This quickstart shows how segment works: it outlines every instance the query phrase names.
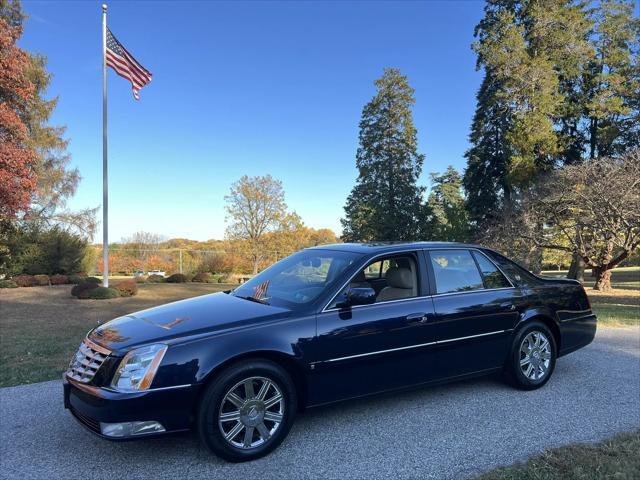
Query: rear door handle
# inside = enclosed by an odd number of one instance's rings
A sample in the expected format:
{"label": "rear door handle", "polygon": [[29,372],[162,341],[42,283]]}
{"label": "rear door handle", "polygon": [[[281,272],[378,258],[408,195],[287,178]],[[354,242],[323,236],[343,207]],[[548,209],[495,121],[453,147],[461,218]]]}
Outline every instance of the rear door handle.
{"label": "rear door handle", "polygon": [[407,315],[406,319],[409,321],[418,321],[422,323],[426,323],[428,320],[428,315],[424,312],[418,312],[420,313],[415,313]]}

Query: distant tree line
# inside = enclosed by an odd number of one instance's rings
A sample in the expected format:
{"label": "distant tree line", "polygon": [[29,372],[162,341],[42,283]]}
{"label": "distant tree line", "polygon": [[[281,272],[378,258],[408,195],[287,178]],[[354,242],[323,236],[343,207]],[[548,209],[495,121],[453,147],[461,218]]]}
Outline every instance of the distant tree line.
{"label": "distant tree line", "polygon": [[[363,109],[356,160],[359,176],[346,202],[343,239],[350,241],[437,239],[480,242],[504,251],[538,273],[542,269],[543,253],[557,262],[558,253],[571,257],[570,277],[583,279],[585,265],[593,269],[597,289],[610,289],[610,270],[638,251],[640,240],[637,177],[640,141],[640,21],[633,13],[634,3],[623,0],[607,0],[592,3],[567,0],[487,0],[484,17],[475,29],[477,65],[484,73],[470,135],[471,148],[466,152],[467,166],[462,176],[450,166],[444,174],[432,174],[431,192],[425,200],[425,187],[418,184],[425,158],[419,153],[411,110],[415,97],[406,77],[397,70],[387,69],[376,83],[376,95]],[[561,209],[562,204],[575,207]]]}

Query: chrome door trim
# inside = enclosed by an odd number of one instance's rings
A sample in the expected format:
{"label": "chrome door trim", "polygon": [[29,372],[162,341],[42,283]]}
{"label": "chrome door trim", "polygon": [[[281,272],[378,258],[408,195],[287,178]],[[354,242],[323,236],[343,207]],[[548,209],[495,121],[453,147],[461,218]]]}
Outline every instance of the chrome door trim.
{"label": "chrome door trim", "polygon": [[502,330],[498,331],[490,332],[475,335],[442,340],[419,344],[383,350],[365,353],[342,357],[339,357],[317,362],[313,362],[309,365],[314,365],[324,363],[328,363],[364,357],[399,351],[418,348],[464,340],[498,334],[507,332],[509,330]]}
{"label": "chrome door trim", "polygon": [[489,292],[505,290],[512,290],[518,287],[501,287],[499,288],[495,288],[487,289],[485,288],[473,290],[468,290],[460,292],[450,292],[430,295],[433,297],[438,297],[454,295],[460,295],[474,293],[485,292]]}
{"label": "chrome door trim", "polygon": [[481,337],[485,336],[498,334],[506,332],[508,330],[502,330],[498,331],[490,332],[485,333],[468,336],[463,337],[459,337],[451,339],[441,340],[436,342],[436,343],[441,344],[453,342],[463,340]]}
{"label": "chrome door trim", "polygon": [[350,359],[362,357],[403,350],[423,347],[438,344],[435,340],[434,342],[430,342],[416,345],[407,346],[384,350],[366,353],[348,356],[335,358],[327,360],[323,362],[319,362],[317,363],[333,362]]}
{"label": "chrome door trim", "polygon": [[[370,307],[389,304],[391,303],[404,302],[415,300],[430,298],[432,295],[427,295],[425,296],[420,296],[391,300],[384,301],[366,305],[356,305],[349,307],[348,306],[349,310],[366,307]],[[334,307],[334,308],[329,309],[321,311],[320,313],[331,312],[335,311],[339,311],[342,309]],[[343,286],[338,293],[339,294],[341,290],[345,287]],[[329,303],[330,305],[333,301],[333,298]]]}

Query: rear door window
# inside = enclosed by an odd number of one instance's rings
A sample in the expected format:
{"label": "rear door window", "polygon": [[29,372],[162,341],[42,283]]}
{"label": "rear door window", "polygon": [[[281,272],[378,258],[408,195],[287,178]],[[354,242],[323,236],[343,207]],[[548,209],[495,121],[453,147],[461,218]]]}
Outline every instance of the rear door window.
{"label": "rear door window", "polygon": [[483,277],[485,286],[488,289],[504,288],[511,287],[510,283],[495,265],[486,258],[483,254],[474,251],[472,253],[477,262]]}
{"label": "rear door window", "polygon": [[484,288],[483,280],[475,262],[471,254],[468,250],[434,250],[429,252],[429,255],[434,274],[436,286],[436,293],[440,294],[479,290]]}

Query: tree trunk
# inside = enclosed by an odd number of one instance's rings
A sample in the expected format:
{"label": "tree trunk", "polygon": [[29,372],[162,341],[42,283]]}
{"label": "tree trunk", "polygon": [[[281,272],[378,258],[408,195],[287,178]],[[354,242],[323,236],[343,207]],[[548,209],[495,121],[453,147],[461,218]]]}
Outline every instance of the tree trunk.
{"label": "tree trunk", "polygon": [[612,290],[611,283],[611,269],[607,269],[603,267],[599,267],[593,269],[596,278],[596,282],[594,286],[594,290],[606,292]]}
{"label": "tree trunk", "polygon": [[584,284],[584,274],[586,266],[584,261],[582,257],[574,252],[572,262],[568,271],[567,278],[571,279],[575,279]]}

